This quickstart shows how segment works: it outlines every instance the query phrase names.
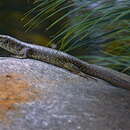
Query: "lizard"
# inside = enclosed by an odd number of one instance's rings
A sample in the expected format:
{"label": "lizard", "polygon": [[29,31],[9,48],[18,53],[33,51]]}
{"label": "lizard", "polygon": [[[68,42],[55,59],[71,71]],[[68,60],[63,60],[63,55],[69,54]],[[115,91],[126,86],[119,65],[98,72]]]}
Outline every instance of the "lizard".
{"label": "lizard", "polygon": [[74,73],[76,73],[75,72],[81,76],[80,73],[80,72],[87,75],[86,77],[90,76],[91,77],[98,78],[104,80],[113,85],[117,87],[125,88],[130,90],[130,76],[126,75],[128,74],[121,73],[115,70],[94,64],[90,64],[85,61],[83,61],[73,56],[58,50],[42,46],[28,43],[21,41],[13,37],[6,35],[0,35],[0,48],[2,48],[10,52],[19,58],[29,58],[45,62],[68,70]]}

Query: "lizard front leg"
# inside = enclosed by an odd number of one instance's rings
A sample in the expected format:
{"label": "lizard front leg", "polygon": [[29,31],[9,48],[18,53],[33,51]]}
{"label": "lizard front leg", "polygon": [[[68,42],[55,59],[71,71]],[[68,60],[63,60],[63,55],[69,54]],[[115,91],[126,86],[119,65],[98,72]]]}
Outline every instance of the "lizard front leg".
{"label": "lizard front leg", "polygon": [[24,59],[28,57],[28,53],[30,49],[31,48],[23,48],[19,51],[18,51],[16,55],[11,55],[12,57],[17,58]]}

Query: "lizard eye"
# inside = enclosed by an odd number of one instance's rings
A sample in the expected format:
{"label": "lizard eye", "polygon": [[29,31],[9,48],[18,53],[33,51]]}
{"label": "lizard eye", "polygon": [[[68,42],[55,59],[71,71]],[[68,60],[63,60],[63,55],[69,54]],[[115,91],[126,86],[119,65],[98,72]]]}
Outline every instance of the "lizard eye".
{"label": "lizard eye", "polygon": [[8,43],[9,42],[8,39],[4,39],[6,40],[3,40],[3,42]]}

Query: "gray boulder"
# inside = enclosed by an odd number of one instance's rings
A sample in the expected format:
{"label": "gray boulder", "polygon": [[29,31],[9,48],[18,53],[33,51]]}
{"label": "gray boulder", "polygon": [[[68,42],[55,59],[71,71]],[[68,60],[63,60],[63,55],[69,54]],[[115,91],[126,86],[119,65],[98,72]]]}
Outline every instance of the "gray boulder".
{"label": "gray boulder", "polygon": [[95,80],[90,78],[86,79],[77,75],[71,73],[65,70],[46,63],[35,60],[29,59],[19,59],[13,58],[1,57],[0,60],[0,118],[0,130],[130,130],[130,91],[115,87],[108,83],[100,79]]}

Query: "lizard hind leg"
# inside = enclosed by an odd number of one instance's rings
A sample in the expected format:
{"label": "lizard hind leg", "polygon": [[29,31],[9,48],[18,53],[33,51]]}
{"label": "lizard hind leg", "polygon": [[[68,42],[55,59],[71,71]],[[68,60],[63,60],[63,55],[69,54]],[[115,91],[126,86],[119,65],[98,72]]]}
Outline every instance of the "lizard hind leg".
{"label": "lizard hind leg", "polygon": [[82,77],[89,79],[89,78],[92,79],[96,80],[96,81],[98,80],[94,77],[90,75],[84,73],[80,71],[78,74],[79,75]]}
{"label": "lizard hind leg", "polygon": [[73,73],[85,78],[89,79],[90,78],[96,80],[98,80],[96,78],[90,75],[83,73],[76,65],[69,63],[65,63],[64,68],[65,68],[70,71],[73,72]]}

